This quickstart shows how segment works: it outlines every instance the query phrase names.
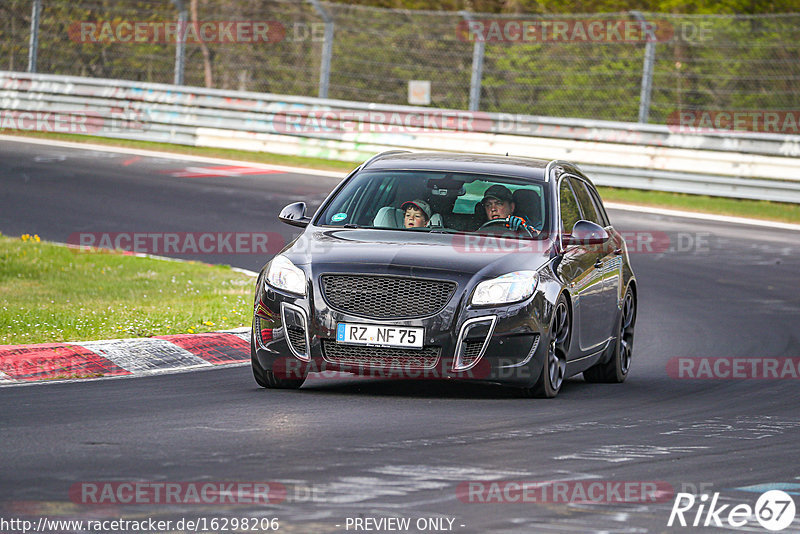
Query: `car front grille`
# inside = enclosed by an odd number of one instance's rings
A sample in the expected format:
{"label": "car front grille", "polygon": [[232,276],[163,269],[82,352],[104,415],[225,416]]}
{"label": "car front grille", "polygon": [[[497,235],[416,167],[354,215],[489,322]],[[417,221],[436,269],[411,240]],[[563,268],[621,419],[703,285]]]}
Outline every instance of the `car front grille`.
{"label": "car front grille", "polygon": [[299,329],[293,328],[287,328],[286,332],[290,342],[297,352],[301,354],[306,354],[306,340],[304,331]]}
{"label": "car front grille", "polygon": [[483,339],[477,341],[471,341],[465,342],[463,351],[462,364],[466,366],[472,364],[479,356],[485,340]]}
{"label": "car front grille", "polygon": [[441,352],[441,347],[429,346],[419,350],[398,348],[380,347],[341,344],[330,340],[323,340],[322,344],[324,360],[341,365],[364,366],[407,370],[412,369],[432,369],[437,365]]}
{"label": "car front grille", "polygon": [[332,308],[338,311],[359,316],[379,319],[424,317],[435,314],[442,310],[455,292],[456,282],[391,276],[369,275],[339,275],[329,274],[322,276],[322,286],[325,299]]}

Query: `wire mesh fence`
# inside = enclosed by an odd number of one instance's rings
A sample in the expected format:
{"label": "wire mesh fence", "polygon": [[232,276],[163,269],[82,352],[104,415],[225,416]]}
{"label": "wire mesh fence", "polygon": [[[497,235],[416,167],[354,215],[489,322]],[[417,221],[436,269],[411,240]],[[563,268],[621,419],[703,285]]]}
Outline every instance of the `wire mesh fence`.
{"label": "wire mesh fence", "polygon": [[[185,85],[307,96],[326,94],[329,98],[389,104],[409,104],[409,80],[430,81],[429,106],[467,110],[473,90],[477,110],[549,116],[634,121],[640,117],[643,94],[651,95],[647,111],[651,123],[669,123],[680,110],[723,112],[796,111],[800,88],[800,14],[716,16],[619,13],[540,16],[397,10],[335,3],[294,0],[76,0],[6,0],[0,4],[0,70],[29,71],[31,55],[36,59],[36,72],[166,83],[178,81],[176,70],[181,70]],[[41,2],[37,46],[31,51],[33,5]],[[187,25],[177,24],[183,11]],[[649,60],[653,74],[644,75]]]}

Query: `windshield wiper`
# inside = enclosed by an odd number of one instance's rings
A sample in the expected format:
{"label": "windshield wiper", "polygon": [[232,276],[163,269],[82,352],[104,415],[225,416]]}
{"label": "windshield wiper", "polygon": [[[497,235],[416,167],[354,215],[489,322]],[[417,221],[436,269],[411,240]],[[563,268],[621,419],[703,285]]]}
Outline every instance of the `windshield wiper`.
{"label": "windshield wiper", "polygon": [[421,232],[439,234],[461,234],[470,233],[464,231],[453,229],[437,227],[420,227],[418,228],[414,228],[402,229],[406,231]]}

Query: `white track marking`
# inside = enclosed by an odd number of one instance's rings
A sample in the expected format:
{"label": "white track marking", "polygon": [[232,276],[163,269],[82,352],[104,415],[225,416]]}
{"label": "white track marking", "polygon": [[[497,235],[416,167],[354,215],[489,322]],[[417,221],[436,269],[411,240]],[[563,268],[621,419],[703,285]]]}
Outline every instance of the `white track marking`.
{"label": "white track marking", "polygon": [[[193,161],[207,163],[229,165],[240,165],[244,166],[284,172],[318,176],[341,180],[346,174],[339,174],[335,171],[326,171],[296,167],[261,163],[248,161],[165,152],[150,150],[85,143],[72,142],[26,137],[20,137],[4,135],[0,135],[0,141],[27,143],[56,147],[126,154],[182,161]],[[191,147],[194,145],[177,145]]]}
{"label": "white track marking", "polygon": [[668,209],[637,205],[621,204],[609,202],[603,204],[608,209],[609,209],[670,216],[671,217],[690,218],[717,222],[765,227],[776,229],[783,229],[796,231],[800,231],[800,224],[795,224],[747,218],[686,211]]}

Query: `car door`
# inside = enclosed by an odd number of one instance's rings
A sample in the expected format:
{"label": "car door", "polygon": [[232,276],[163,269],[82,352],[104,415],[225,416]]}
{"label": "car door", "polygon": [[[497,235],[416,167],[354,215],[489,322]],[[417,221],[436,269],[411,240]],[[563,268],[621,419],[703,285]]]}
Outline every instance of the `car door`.
{"label": "car door", "polygon": [[[602,296],[596,315],[593,320],[600,331],[598,335],[607,339],[614,335],[614,321],[616,317],[617,301],[619,290],[620,280],[621,256],[615,254],[616,247],[612,240],[608,243],[595,246],[599,254],[598,261],[595,266],[599,276],[602,280]],[[593,187],[584,180],[574,177],[570,177],[570,182],[575,193],[584,220],[596,223],[611,234],[613,230],[605,217],[603,212],[597,205],[592,191]]]}
{"label": "car door", "polygon": [[[608,337],[606,324],[603,317],[604,305],[603,280],[598,266],[602,267],[602,252],[598,247],[579,245],[565,245],[563,251],[563,256],[558,268],[559,273],[567,285],[573,306],[573,345],[577,341],[580,354],[573,353],[573,357],[579,357],[595,351]],[[562,236],[568,238],[575,223],[584,218],[568,177],[563,176],[559,185],[559,202]],[[567,238],[561,241],[566,244]]]}

